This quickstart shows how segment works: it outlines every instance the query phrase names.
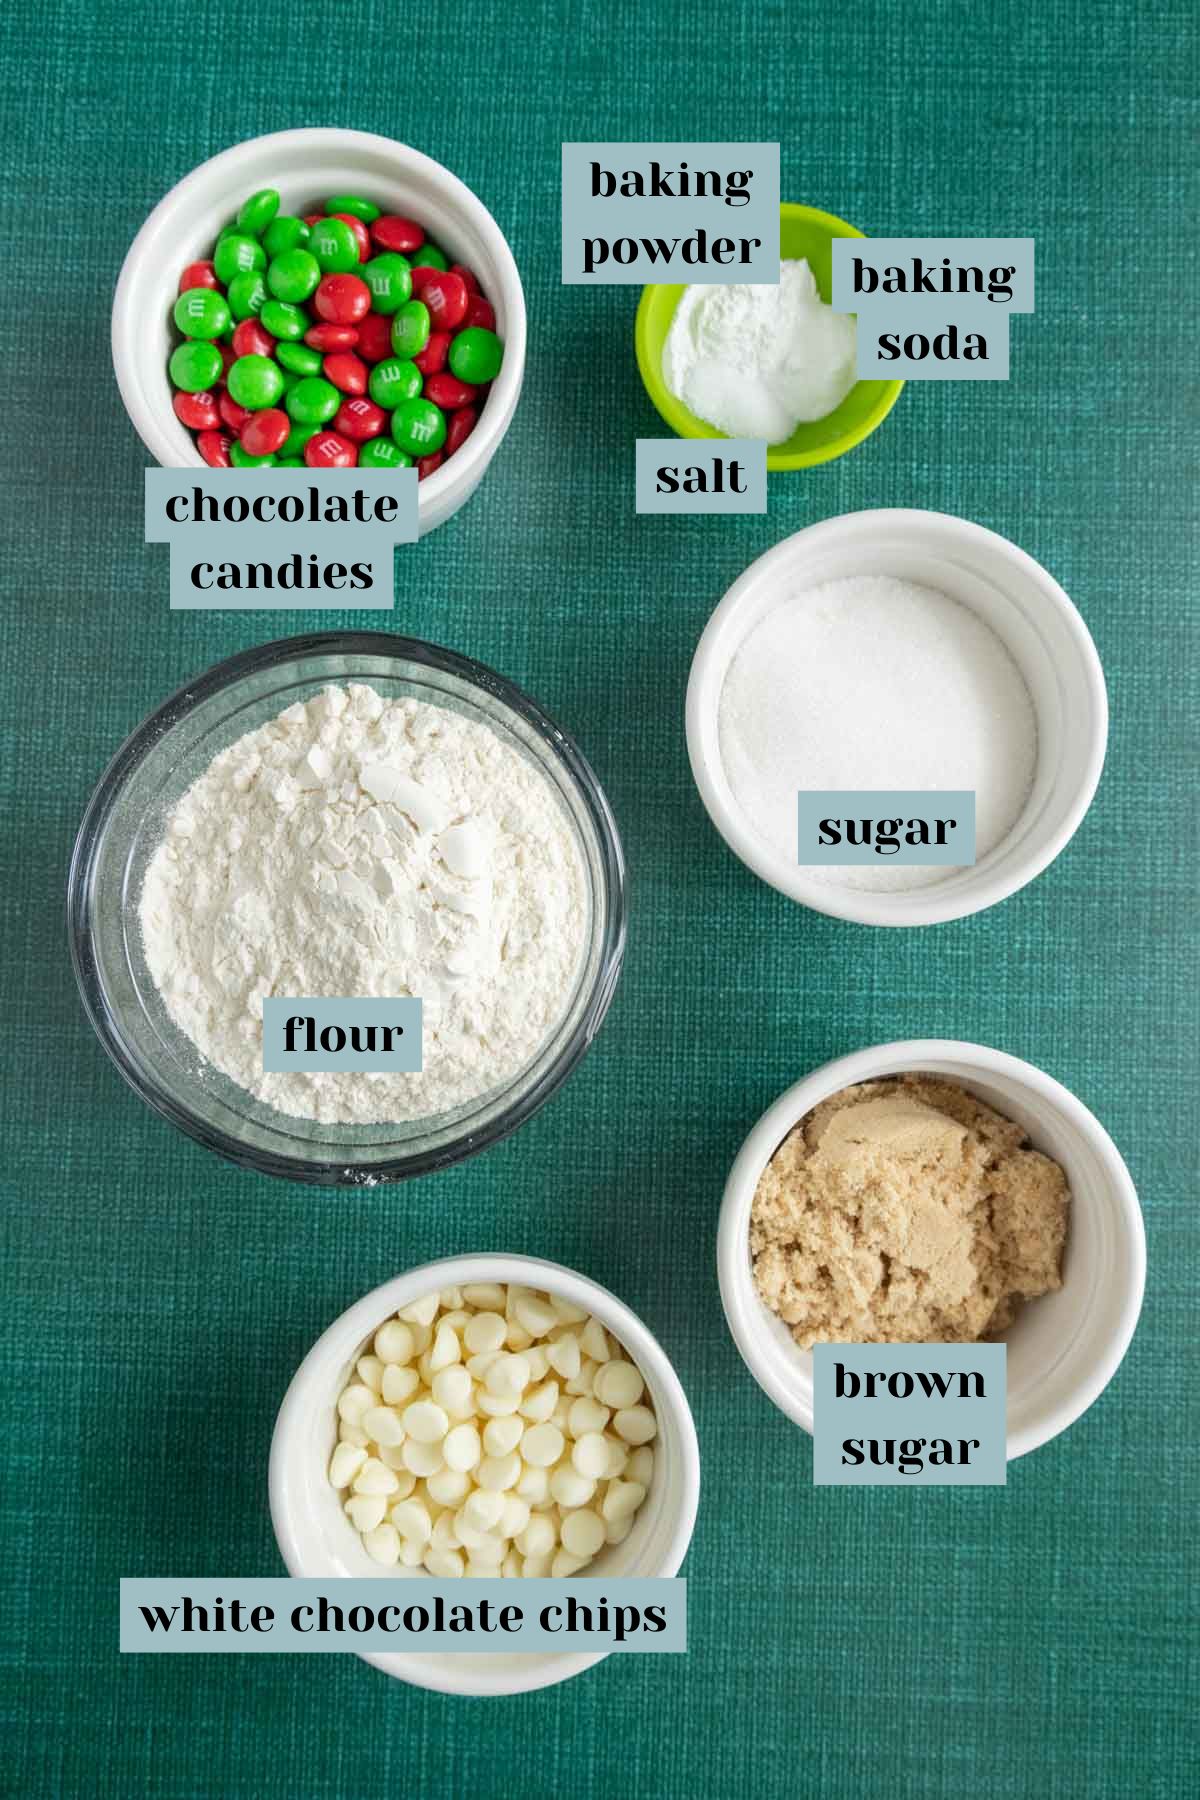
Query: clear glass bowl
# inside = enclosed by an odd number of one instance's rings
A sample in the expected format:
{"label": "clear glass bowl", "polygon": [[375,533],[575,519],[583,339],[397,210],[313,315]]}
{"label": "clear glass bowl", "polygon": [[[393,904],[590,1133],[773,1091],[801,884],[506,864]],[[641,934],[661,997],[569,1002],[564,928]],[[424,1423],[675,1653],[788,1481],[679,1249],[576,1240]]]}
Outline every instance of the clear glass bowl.
{"label": "clear glass bowl", "polygon": [[[607,1013],[620,971],[625,943],[626,885],[622,847],[612,811],[591,768],[568,735],[522,691],[482,664],[421,640],[370,632],[330,632],[279,640],[224,661],[174,695],[130,735],[97,785],[77,836],[69,877],[68,918],[74,967],[88,1017],[117,1068],[145,1102],[194,1139],[244,1167],[313,1183],[371,1185],[421,1174],[456,1162],[506,1137],[546,1102],[579,1062]],[[220,750],[327,684],[364,681],[388,697],[409,696],[449,708],[489,726],[544,774],[560,801],[578,842],[588,888],[587,936],[579,976],[556,1029],[517,1077],[453,1111],[393,1125],[332,1125],[288,1117],[251,1096],[205,1060],[169,1017],[146,963],[137,915],[144,874],[173,806]]]}

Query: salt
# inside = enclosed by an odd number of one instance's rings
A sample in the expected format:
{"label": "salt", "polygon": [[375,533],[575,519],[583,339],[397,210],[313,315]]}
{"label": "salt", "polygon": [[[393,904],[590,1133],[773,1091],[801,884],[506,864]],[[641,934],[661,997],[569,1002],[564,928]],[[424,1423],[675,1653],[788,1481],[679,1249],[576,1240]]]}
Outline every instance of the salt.
{"label": "salt", "polygon": [[856,382],[856,326],[853,316],[833,312],[823,301],[807,261],[782,261],[779,284],[692,285],[686,289],[675,311],[663,354],[663,375],[669,390],[702,420],[733,437],[761,439],[773,445],[789,439],[799,423],[824,418],[838,406]]}
{"label": "salt", "polygon": [[[721,763],[735,799],[756,832],[794,865],[797,853],[797,795],[800,790],[974,790],[976,798],[976,858],[981,859],[1010,833],[1032,788],[1037,752],[1037,719],[1027,686],[1005,646],[976,613],[936,589],[885,576],[839,579],[787,595],[746,635],[730,662],[718,704]],[[810,867],[811,879],[860,890],[909,890],[938,883],[957,872],[950,867],[889,865],[882,867]]]}

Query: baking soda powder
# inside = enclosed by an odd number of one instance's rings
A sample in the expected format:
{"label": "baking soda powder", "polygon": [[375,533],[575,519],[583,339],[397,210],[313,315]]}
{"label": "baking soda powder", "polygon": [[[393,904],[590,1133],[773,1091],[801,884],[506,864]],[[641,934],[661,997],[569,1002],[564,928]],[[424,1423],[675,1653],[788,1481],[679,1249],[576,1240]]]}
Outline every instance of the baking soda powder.
{"label": "baking soda powder", "polygon": [[853,316],[834,312],[823,301],[807,261],[782,261],[779,284],[690,285],[677,306],[663,353],[663,375],[668,387],[697,417],[731,436],[781,443],[790,437],[799,423],[821,419],[837,407],[856,382],[856,324]]}

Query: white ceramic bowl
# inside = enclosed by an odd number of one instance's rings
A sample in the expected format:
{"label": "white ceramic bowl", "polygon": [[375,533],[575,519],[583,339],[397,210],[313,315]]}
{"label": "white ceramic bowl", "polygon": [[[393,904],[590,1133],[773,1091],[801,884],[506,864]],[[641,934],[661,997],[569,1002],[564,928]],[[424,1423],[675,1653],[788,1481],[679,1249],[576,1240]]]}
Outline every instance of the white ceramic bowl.
{"label": "white ceramic bowl", "polygon": [[813,1385],[811,1352],[799,1350],[786,1327],[761,1301],[753,1282],[748,1236],[752,1197],[763,1170],[792,1127],[821,1101],[852,1084],[908,1072],[927,1072],[960,1083],[990,1106],[1024,1126],[1034,1147],[1058,1160],[1067,1174],[1072,1196],[1062,1289],[1023,1307],[1007,1335],[1007,1454],[1010,1461],[1042,1445],[1071,1425],[1100,1395],[1122,1360],[1140,1315],[1145,1275],[1145,1243],[1142,1216],[1131,1178],[1113,1142],[1089,1110],[1057,1082],[1028,1063],[998,1051],[965,1042],[930,1040],[883,1044],[828,1063],[785,1092],[758,1121],[740,1150],[727,1181],[718,1232],[718,1274],[727,1321],[750,1372],[777,1406],[805,1430],[812,1432]]}
{"label": "white ceramic bowl", "polygon": [[509,245],[487,208],[453,173],[420,152],[386,137],[350,130],[306,127],[255,138],[220,153],[185,176],[154,209],[134,240],[118,278],[112,314],[112,350],[118,384],[129,416],[148,450],[165,467],[203,467],[192,435],[174,415],[167,366],[175,338],[171,317],[180,271],[189,261],[209,256],[218,233],[252,192],[269,185],[281,192],[281,210],[299,216],[310,212],[332,193],[354,192],[419,221],[448,256],[471,267],[495,310],[505,358],[470,439],[419,487],[420,528],[423,534],[452,516],[475,490],[510,424],[523,380],[527,318],[521,281]]}
{"label": "white ceramic bowl", "polygon": [[[964,520],[926,510],[882,509],[840,516],[797,532],[757,559],[731,587],[711,617],[696,649],[687,692],[686,725],[691,769],[710,818],[735,853],[764,880],[793,899],[835,917],[875,925],[922,925],[960,918],[997,903],[1032,880],[1060,853],[1082,820],[1100,778],[1107,738],[1107,698],[1101,665],[1087,627],[1063,590],[1033,559],[998,534]],[[1027,804],[1009,835],[978,863],[940,883],[907,892],[865,892],[814,880],[806,868],[783,857],[751,826],[732,795],[719,750],[718,708],[728,666],[744,638],[786,593],[840,578],[884,575],[934,587],[971,608],[1005,644],[1025,678],[1036,711],[1039,741],[1035,778]]]}
{"label": "white ceramic bowl", "polygon": [[[646,1381],[659,1423],[651,1487],[625,1543],[605,1549],[587,1569],[587,1577],[670,1577],[676,1575],[692,1537],[699,1496],[699,1455],[694,1424],[685,1394],[660,1344],[636,1315],[603,1287],[558,1264],[518,1255],[477,1254],[430,1263],[394,1278],[359,1300],[331,1325],[301,1363],[281,1406],[272,1440],[269,1480],[271,1514],[277,1541],[291,1576],[313,1578],[372,1576],[384,1581],[404,1576],[383,1571],[367,1555],[326,1475],[336,1436],[336,1401],[355,1364],[384,1319],[434,1289],[483,1281],[516,1283],[555,1293],[589,1310],[620,1340]],[[603,1652],[498,1654],[363,1653],[364,1659],[386,1673],[415,1685],[461,1695],[511,1695],[560,1682],[604,1659]]]}

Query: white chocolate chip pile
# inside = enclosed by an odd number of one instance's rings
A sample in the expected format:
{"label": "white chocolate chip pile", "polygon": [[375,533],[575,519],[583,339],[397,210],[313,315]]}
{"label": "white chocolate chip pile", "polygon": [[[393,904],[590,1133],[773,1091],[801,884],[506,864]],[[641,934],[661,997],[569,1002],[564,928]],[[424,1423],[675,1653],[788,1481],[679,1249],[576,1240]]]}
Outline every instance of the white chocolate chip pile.
{"label": "white chocolate chip pile", "polygon": [[514,1285],[478,1283],[432,1293],[382,1324],[338,1400],[339,1438],[328,1473],[371,1558],[385,1567],[421,1568],[434,1577],[566,1577],[581,1571],[605,1545],[624,1541],[650,1486],[657,1423],[639,1371],[596,1318],[557,1296]]}

